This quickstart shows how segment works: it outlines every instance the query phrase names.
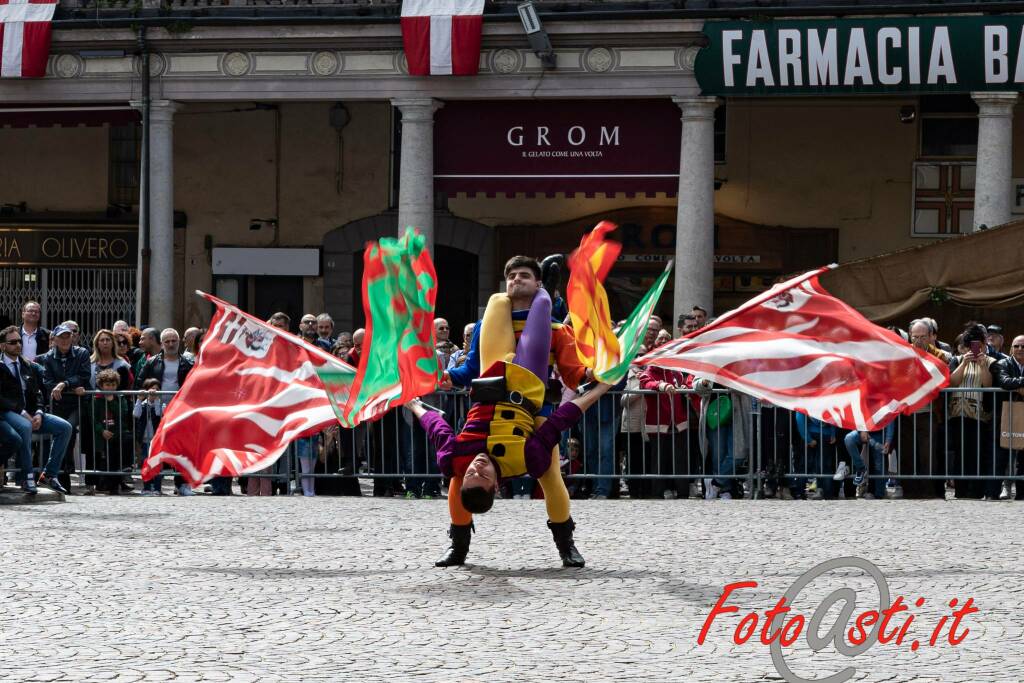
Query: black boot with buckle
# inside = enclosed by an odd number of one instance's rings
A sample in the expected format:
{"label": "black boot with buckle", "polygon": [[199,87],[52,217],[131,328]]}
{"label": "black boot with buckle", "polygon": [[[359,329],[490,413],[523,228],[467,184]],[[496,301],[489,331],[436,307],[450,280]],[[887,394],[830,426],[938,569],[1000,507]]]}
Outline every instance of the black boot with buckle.
{"label": "black boot with buckle", "polygon": [[451,540],[451,544],[443,556],[439,560],[434,563],[436,567],[460,566],[464,564],[470,545],[471,533],[474,527],[471,522],[469,525],[461,525],[451,524],[448,535]]}
{"label": "black boot with buckle", "polygon": [[573,538],[573,532],[575,528],[574,522],[570,516],[565,522],[559,523],[555,523],[549,520],[547,523],[552,532],[556,546],[565,567],[584,567],[586,562],[575,546]]}

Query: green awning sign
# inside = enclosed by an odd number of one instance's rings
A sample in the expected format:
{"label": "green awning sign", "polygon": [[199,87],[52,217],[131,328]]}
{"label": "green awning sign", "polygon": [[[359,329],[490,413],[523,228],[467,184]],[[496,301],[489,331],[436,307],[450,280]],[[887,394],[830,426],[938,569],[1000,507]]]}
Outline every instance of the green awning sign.
{"label": "green awning sign", "polygon": [[1024,83],[1024,15],[1003,16],[944,16],[940,17],[706,22],[703,30],[710,44],[698,53],[694,72],[703,94],[730,96],[756,95],[965,93],[975,91],[1018,91]]}

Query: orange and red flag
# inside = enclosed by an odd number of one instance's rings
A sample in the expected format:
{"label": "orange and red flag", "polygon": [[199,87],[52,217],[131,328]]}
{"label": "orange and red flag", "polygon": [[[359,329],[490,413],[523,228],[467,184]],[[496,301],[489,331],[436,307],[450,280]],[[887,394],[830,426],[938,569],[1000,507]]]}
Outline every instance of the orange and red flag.
{"label": "orange and red flag", "polygon": [[582,364],[589,368],[607,368],[616,364],[620,355],[620,344],[613,331],[608,299],[603,282],[617,259],[622,247],[619,243],[605,239],[607,234],[616,229],[616,224],[603,221],[583,237],[579,247],[569,257],[570,276],[566,293],[566,297],[576,342],[577,353]]}

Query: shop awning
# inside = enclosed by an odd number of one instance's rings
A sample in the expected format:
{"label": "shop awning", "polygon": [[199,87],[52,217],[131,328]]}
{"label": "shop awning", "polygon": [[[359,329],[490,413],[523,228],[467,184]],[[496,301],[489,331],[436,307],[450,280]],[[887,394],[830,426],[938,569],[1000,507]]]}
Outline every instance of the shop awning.
{"label": "shop awning", "polygon": [[1024,219],[991,229],[841,265],[822,277],[822,285],[874,322],[904,321],[905,316],[935,296],[966,307],[987,308],[1003,308],[1024,305],[1024,278],[1021,273],[1024,262]]}
{"label": "shop awning", "polygon": [[435,189],[453,196],[459,194],[496,196],[523,193],[530,195],[581,194],[676,195],[680,162],[681,112],[677,105],[667,99],[604,100],[449,101],[435,113]]}
{"label": "shop awning", "polygon": [[102,105],[48,106],[30,106],[6,105],[0,108],[0,128],[59,127],[122,125],[140,121],[140,113],[126,104],[104,104]]}

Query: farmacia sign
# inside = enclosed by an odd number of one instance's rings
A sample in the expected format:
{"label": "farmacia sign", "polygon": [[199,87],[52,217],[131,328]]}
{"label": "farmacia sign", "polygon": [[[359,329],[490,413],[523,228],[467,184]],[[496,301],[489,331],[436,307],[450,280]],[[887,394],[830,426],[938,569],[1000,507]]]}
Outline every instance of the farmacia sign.
{"label": "farmacia sign", "polygon": [[1024,15],[1005,16],[951,16],[920,18],[895,18],[707,22],[704,29],[710,44],[699,53],[694,69],[704,95],[746,95],[833,94],[871,93],[904,94],[928,92],[1015,91],[1024,87]]}

